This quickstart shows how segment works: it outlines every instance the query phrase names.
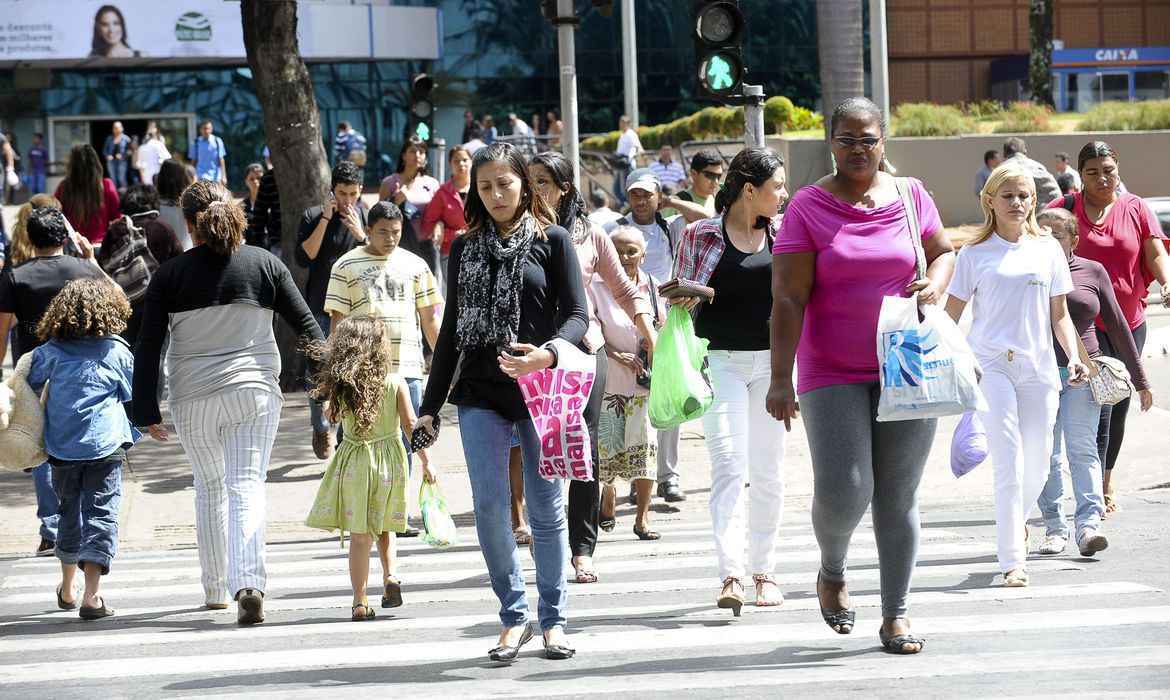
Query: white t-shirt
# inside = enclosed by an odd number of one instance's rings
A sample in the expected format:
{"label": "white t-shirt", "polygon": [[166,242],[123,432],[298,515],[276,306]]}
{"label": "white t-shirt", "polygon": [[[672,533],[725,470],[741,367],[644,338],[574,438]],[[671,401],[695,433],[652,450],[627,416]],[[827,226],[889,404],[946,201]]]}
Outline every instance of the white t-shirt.
{"label": "white t-shirt", "polygon": [[623,216],[620,212],[616,212],[607,207],[597,209],[587,215],[588,221],[604,228],[609,224],[619,219]]}
{"label": "white t-shirt", "polygon": [[632,168],[636,164],[635,160],[637,153],[643,150],[643,148],[637,133],[633,128],[629,128],[621,134],[615,153],[624,157],[630,163]]}
{"label": "white t-shirt", "polygon": [[161,168],[161,164],[172,156],[165,145],[159,139],[153,139],[139,146],[136,164],[140,171],[144,182],[148,184],[154,184],[154,178]]}
{"label": "white t-shirt", "polygon": [[1013,353],[1012,363],[1025,363],[1038,375],[1059,386],[1051,323],[1051,298],[1071,293],[1073,286],[1067,260],[1058,242],[1050,237],[1039,238],[1024,236],[1014,245],[994,234],[984,242],[964,247],[958,256],[948,295],[971,303],[973,322],[968,338],[971,348],[981,363],[986,364],[998,360],[1010,349]]}
{"label": "white t-shirt", "polygon": [[[661,281],[668,281],[674,278],[673,273],[675,254],[670,242],[673,238],[676,244],[687,222],[679,214],[667,220],[669,236],[656,221],[644,225],[633,222],[632,216],[629,217],[630,225],[638,229],[642,232],[646,242],[646,255],[641,268]],[[610,234],[620,225],[620,220],[616,220],[604,226],[606,232]]]}
{"label": "white t-shirt", "polygon": [[517,119],[512,125],[512,135],[531,135],[531,129],[529,125],[521,119]]}

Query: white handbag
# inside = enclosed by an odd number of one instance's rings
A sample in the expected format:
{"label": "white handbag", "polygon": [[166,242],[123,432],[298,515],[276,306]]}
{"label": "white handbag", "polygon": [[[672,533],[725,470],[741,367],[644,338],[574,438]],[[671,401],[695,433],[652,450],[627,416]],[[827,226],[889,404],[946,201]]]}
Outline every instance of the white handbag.
{"label": "white handbag", "polygon": [[1094,400],[1101,405],[1114,405],[1127,398],[1133,393],[1134,389],[1130,375],[1123,362],[1115,358],[1106,356],[1100,356],[1092,359],[1097,371],[1095,375],[1090,377],[1089,384]]}

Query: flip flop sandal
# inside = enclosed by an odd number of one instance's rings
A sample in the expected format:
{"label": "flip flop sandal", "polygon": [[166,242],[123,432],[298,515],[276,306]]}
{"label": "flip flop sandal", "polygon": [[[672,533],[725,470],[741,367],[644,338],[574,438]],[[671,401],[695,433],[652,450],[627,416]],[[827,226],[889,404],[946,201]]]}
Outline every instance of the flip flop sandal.
{"label": "flip flop sandal", "polygon": [[103,597],[100,607],[91,607],[81,606],[79,610],[79,615],[82,620],[96,620],[115,615],[115,609],[107,607]]}
{"label": "flip flop sandal", "polygon": [[[919,653],[924,649],[925,641],[923,638],[910,634],[903,634],[891,636],[887,636],[883,630],[879,630],[879,638],[884,649],[890,653],[902,655],[910,655]],[[908,644],[918,645],[918,649],[909,650],[904,647]]]}
{"label": "flip flop sandal", "polygon": [[384,583],[384,593],[381,600],[381,608],[394,608],[403,606],[403,600],[401,590],[401,584],[395,578],[391,578]]}
{"label": "flip flop sandal", "polygon": [[581,584],[596,583],[598,579],[596,572],[591,569],[579,567],[575,567],[576,573],[575,583]]}
{"label": "flip flop sandal", "polygon": [[661,539],[661,536],[659,532],[636,526],[633,529],[634,534],[641,540],[646,541],[653,541]]}
{"label": "flip flop sandal", "polygon": [[531,532],[522,528],[518,528],[513,531],[515,542],[517,546],[524,546],[531,545],[533,540]]}
{"label": "flip flop sandal", "polygon": [[616,525],[616,518],[612,516],[599,518],[599,527],[606,532],[612,532]]}
{"label": "flip flop sandal", "polygon": [[368,602],[364,602],[352,606],[351,613],[351,620],[356,622],[363,621],[374,620],[376,614],[374,609],[368,605]]}
{"label": "flip flop sandal", "polygon": [[64,601],[62,593],[63,593],[63,589],[60,585],[56,590],[58,607],[62,610],[73,610],[78,608],[78,604],[76,600],[69,602]]}

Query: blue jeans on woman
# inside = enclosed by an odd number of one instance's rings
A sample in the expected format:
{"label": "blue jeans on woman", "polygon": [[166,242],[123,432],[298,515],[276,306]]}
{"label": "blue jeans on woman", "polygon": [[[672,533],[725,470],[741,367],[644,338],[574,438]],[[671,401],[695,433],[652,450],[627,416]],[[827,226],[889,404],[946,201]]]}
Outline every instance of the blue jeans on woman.
{"label": "blue jeans on woman", "polygon": [[1104,502],[1102,486],[1102,472],[1097,443],[1097,432],[1102,406],[1096,402],[1087,383],[1079,386],[1069,386],[1066,371],[1061,368],[1062,385],[1059,408],[1054,429],[1054,439],[1048,480],[1038,499],[1038,504],[1046,523],[1047,535],[1070,539],[1063,505],[1062,453],[1067,459],[1076,505],[1074,520],[1077,535],[1085,528],[1099,528],[1104,512]]}
{"label": "blue jeans on woman", "polygon": [[511,522],[508,461],[514,428],[519,435],[523,456],[523,477],[536,569],[536,582],[539,595],[538,615],[541,631],[564,625],[567,598],[565,568],[568,561],[568,538],[561,480],[546,480],[538,474],[539,443],[532,420],[514,422],[489,409],[461,406],[458,410],[461,437],[472,490],[477,532],[493,590],[501,603],[500,618],[504,627],[516,627],[528,623],[530,615],[526,595],[524,576]]}
{"label": "blue jeans on woman", "polygon": [[58,511],[58,498],[52,482],[52,468],[47,462],[36,467],[32,470],[37,504],[37,517],[41,520],[40,537],[49,542],[56,542],[59,518]]}
{"label": "blue jeans on woman", "polygon": [[60,503],[60,517],[55,553],[63,564],[88,563],[98,565],[103,575],[107,574],[112,560],[117,550],[119,509],[122,492],[121,485],[121,469],[125,455],[122,449],[106,457],[87,461],[61,461],[53,465],[53,479]]}

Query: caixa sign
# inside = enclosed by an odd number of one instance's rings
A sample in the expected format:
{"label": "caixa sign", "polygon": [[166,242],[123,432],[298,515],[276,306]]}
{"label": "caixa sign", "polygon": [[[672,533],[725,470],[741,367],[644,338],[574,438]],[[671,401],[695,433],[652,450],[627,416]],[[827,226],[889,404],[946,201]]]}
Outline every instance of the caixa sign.
{"label": "caixa sign", "polygon": [[1095,60],[1105,62],[1114,62],[1139,61],[1139,50],[1136,48],[1119,48],[1113,49],[1103,48],[1095,50],[1094,55]]}
{"label": "caixa sign", "polygon": [[1085,67],[1101,65],[1158,65],[1170,63],[1170,47],[1157,46],[1155,47],[1113,47],[1058,49],[1053,51],[1053,67]]}

